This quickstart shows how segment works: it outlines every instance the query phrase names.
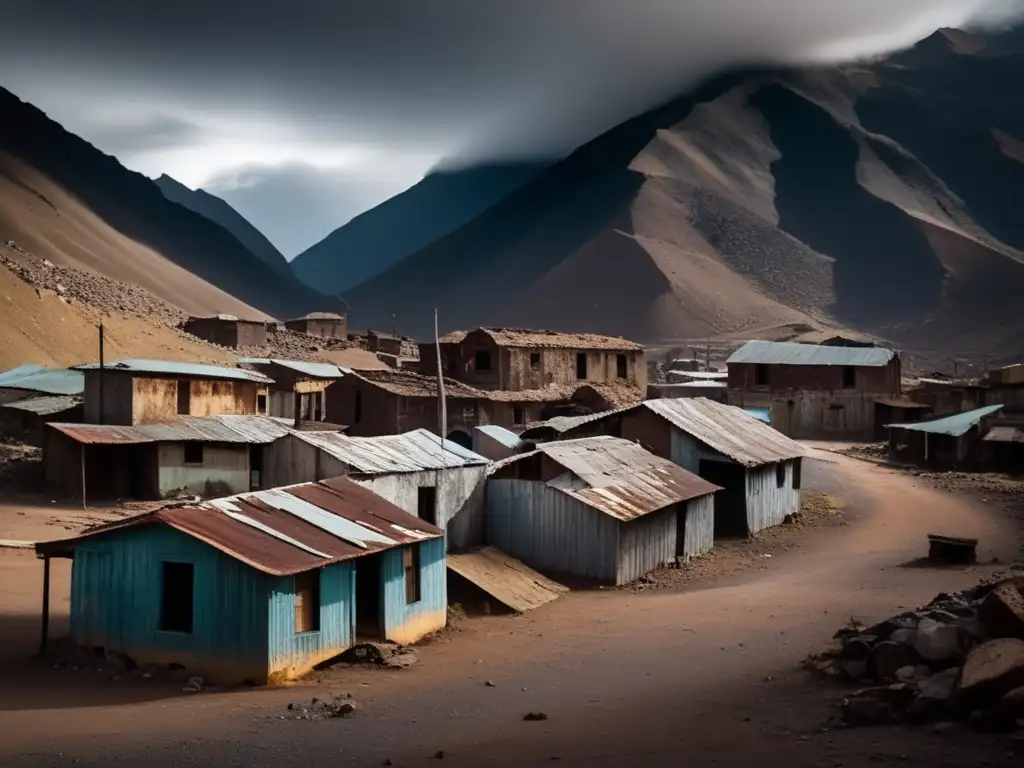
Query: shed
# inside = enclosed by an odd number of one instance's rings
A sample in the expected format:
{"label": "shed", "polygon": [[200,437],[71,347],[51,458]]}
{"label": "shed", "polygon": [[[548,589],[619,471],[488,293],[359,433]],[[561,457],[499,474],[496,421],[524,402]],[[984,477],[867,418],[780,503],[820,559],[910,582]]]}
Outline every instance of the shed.
{"label": "shed", "polygon": [[424,428],[402,434],[373,437],[353,437],[335,432],[292,432],[265,449],[267,485],[283,485],[344,475],[370,489],[406,511],[446,530],[448,548],[459,550],[483,544],[485,478],[488,460],[450,440],[444,440]]}
{"label": "shed", "polygon": [[298,318],[285,321],[284,325],[289,330],[314,336],[333,339],[347,340],[348,336],[347,316],[326,312],[313,312]]}
{"label": "shed", "polygon": [[244,369],[257,371],[272,380],[266,394],[259,393],[257,397],[257,412],[268,416],[295,419],[297,410],[299,421],[328,422],[326,407],[326,389],[331,383],[352,372],[335,364],[281,359],[247,357],[238,359],[238,365]]}
{"label": "shed", "polygon": [[626,440],[605,436],[541,444],[537,450],[502,461],[492,467],[487,491],[487,536],[490,544],[540,571],[618,585],[629,583],[656,568],[708,552],[713,546],[714,494],[720,488]]}
{"label": "shed", "polygon": [[81,421],[83,413],[82,398],[76,395],[42,395],[13,401],[0,405],[0,437],[13,438],[32,445],[42,446],[45,438],[45,427],[47,423],[55,421],[74,422]]}
{"label": "shed", "polygon": [[992,427],[983,439],[985,454],[984,462],[986,467],[998,471],[1014,474],[1024,474],[1024,428],[1012,425],[998,425]]}
{"label": "shed", "polygon": [[1002,405],[993,405],[925,422],[892,424],[886,425],[890,434],[890,459],[941,470],[960,469],[979,469],[983,464],[983,454],[982,438],[987,432],[996,413],[1002,409]]}
{"label": "shed", "polygon": [[[331,480],[237,496],[196,505],[172,506],[90,529],[76,537],[36,545],[37,555],[44,559],[44,585],[48,586],[50,557],[73,557],[71,596],[71,638],[74,643],[124,653],[138,663],[178,664],[216,684],[265,683],[295,678],[360,641],[386,639],[409,644],[446,624],[446,561],[441,531],[343,477]],[[44,649],[49,604],[44,593]]]}
{"label": "shed", "polygon": [[264,347],[268,342],[268,333],[266,324],[261,321],[247,320],[226,314],[220,314],[208,317],[191,317],[181,326],[185,332],[223,347],[231,348]]}

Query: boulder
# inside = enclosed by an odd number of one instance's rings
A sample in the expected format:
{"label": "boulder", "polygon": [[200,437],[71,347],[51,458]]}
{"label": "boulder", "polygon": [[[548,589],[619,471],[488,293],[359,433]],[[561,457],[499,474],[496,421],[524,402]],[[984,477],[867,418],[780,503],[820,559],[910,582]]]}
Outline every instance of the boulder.
{"label": "boulder", "polygon": [[961,629],[955,625],[941,623],[933,619],[925,618],[919,623],[914,641],[914,649],[922,659],[931,662],[944,662],[956,659],[960,655],[961,641]]}
{"label": "boulder", "polygon": [[1005,713],[1013,715],[1015,718],[1024,717],[1024,686],[1021,686],[1004,695],[1000,701],[999,709]]}
{"label": "boulder", "polygon": [[988,637],[997,638],[1011,638],[1024,639],[1024,596],[1012,579],[997,585],[985,598],[978,612],[978,619]]}
{"label": "boulder", "polygon": [[881,681],[892,681],[898,679],[898,670],[912,664],[916,661],[915,652],[907,645],[898,642],[884,641],[875,646],[872,652],[869,664],[869,670],[873,677]]}
{"label": "boulder", "polygon": [[974,703],[993,703],[1013,690],[1024,685],[1024,641],[1013,638],[1001,638],[987,641],[973,648],[968,655],[963,669],[960,690],[965,700]]}
{"label": "boulder", "polygon": [[909,708],[908,714],[913,720],[922,721],[936,717],[944,713],[952,702],[957,690],[957,685],[961,670],[957,667],[952,667],[921,681],[917,697]]}
{"label": "boulder", "polygon": [[901,643],[912,647],[914,644],[917,632],[916,628],[900,628],[891,633],[889,640],[893,642]]}

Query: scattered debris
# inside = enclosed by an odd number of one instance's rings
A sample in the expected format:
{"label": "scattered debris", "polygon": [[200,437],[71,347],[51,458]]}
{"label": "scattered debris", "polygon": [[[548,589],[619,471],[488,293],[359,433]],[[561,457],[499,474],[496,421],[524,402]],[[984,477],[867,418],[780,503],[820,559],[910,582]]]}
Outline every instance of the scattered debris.
{"label": "scattered debris", "polygon": [[489,680],[486,680],[484,684],[486,688],[487,687],[496,687],[496,685],[493,681]]}
{"label": "scattered debris", "polygon": [[958,565],[971,565],[977,562],[976,552],[978,543],[978,539],[970,538],[949,537],[937,534],[928,534],[929,549],[928,560],[935,564]]}
{"label": "scattered debris", "polygon": [[[352,698],[351,693],[336,694],[331,700],[314,697],[308,702],[289,703],[287,707],[288,713],[283,719],[303,720],[324,720],[334,718],[343,718],[353,716],[357,708],[356,702]],[[390,764],[389,760],[384,764]]]}
{"label": "scattered debris", "polygon": [[549,718],[546,713],[540,712],[530,712],[523,716],[523,720],[528,722],[545,721]]}
{"label": "scattered debris", "polygon": [[205,688],[205,680],[201,677],[195,676],[190,678],[187,684],[183,689],[184,692],[202,692]]}
{"label": "scattered debris", "polygon": [[402,645],[387,643],[360,643],[318,666],[320,670],[340,666],[355,666],[370,665],[384,667],[391,669],[405,669],[418,663],[419,659],[415,649]]}

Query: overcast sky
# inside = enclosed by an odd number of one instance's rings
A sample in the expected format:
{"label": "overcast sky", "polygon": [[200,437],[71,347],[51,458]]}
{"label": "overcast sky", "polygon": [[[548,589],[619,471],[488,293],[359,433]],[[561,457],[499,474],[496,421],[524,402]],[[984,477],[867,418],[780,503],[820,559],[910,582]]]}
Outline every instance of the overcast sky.
{"label": "overcast sky", "polygon": [[364,0],[270,0],[151,3],[128,0],[3,0],[0,4],[0,83],[133,169],[154,177],[162,173],[226,197],[290,258],[356,214],[413,184],[438,161],[560,155],[634,113],[674,95],[711,70],[737,63],[845,59],[907,44],[941,27],[1002,20],[1024,9],[1024,0]]}

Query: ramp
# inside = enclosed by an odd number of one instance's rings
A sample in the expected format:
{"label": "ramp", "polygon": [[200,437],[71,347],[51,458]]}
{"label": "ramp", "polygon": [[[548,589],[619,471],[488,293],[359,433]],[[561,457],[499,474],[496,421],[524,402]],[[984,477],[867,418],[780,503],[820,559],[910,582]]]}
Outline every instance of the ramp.
{"label": "ramp", "polygon": [[503,604],[516,611],[523,612],[537,608],[568,592],[568,588],[547,578],[493,547],[486,547],[472,552],[457,554],[449,553],[447,557],[447,568],[466,579]]}

